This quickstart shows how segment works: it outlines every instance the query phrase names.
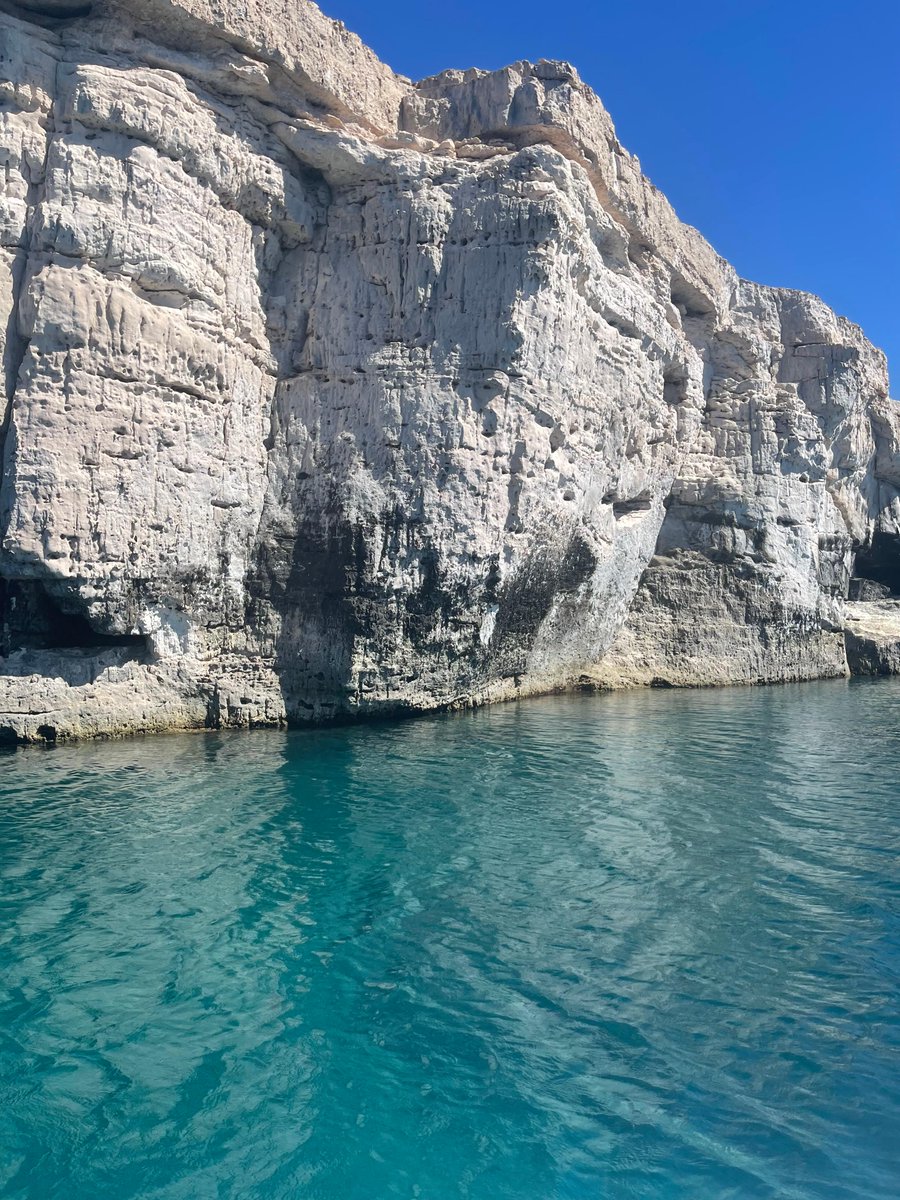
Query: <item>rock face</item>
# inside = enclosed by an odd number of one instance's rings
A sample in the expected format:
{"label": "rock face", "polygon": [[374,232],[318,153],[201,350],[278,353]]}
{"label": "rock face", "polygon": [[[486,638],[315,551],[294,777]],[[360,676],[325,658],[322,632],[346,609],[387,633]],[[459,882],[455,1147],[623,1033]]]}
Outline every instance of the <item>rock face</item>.
{"label": "rock face", "polygon": [[847,673],[846,604],[853,568],[883,591],[853,593],[875,605],[900,587],[900,432],[880,352],[812,296],[745,283],[672,209],[619,144],[602,104],[564,62],[519,63],[500,72],[449,72],[416,84],[397,76],[307,0],[0,0],[0,332],[5,388],[0,397],[0,739],[25,741],[168,728],[248,725],[476,703],[569,686],[765,682]]}
{"label": "rock face", "polygon": [[854,602],[847,606],[846,642],[848,663],[853,674],[864,675],[887,675],[900,674],[900,601],[895,599],[870,602]]}

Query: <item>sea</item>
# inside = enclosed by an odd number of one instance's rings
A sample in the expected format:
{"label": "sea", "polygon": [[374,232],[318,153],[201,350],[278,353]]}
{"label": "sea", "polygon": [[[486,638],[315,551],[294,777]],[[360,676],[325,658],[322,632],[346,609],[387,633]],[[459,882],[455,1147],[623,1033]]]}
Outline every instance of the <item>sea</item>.
{"label": "sea", "polygon": [[382,1200],[896,1200],[900,1194],[900,680],[840,680],[779,687],[558,696],[449,715],[310,730],[174,735],[0,754],[0,1195],[6,1200]]}

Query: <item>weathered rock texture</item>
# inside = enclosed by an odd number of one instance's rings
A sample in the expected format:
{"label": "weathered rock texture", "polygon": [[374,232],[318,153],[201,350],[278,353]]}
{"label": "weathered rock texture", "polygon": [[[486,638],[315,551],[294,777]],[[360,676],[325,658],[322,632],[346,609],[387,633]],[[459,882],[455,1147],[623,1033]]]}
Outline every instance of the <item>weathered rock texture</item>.
{"label": "weathered rock texture", "polygon": [[900,674],[900,600],[883,600],[878,602],[860,603],[849,603],[847,615],[846,638],[848,663],[853,673],[861,675],[885,675]]}
{"label": "weathered rock texture", "polygon": [[256,724],[475,703],[572,685],[754,683],[846,673],[845,604],[855,561],[891,595],[900,517],[900,427],[887,391],[884,357],[812,296],[748,284],[678,217],[619,144],[603,106],[566,63],[520,63],[499,72],[451,71],[413,86],[305,0],[0,0],[0,331],[5,389],[0,400],[0,739],[27,740],[169,728]]}

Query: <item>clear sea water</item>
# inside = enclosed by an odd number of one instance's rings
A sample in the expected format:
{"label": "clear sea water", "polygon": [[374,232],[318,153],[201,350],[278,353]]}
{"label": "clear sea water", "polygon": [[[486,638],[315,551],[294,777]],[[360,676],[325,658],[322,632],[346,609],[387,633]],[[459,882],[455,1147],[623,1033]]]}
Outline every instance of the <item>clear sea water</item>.
{"label": "clear sea water", "polygon": [[896,1200],[900,1193],[900,682],[836,682],[764,689],[552,698],[456,716],[308,732],[165,737],[0,756],[0,1196],[19,1200],[379,1200],[383,1197],[496,1200],[752,1200]]}

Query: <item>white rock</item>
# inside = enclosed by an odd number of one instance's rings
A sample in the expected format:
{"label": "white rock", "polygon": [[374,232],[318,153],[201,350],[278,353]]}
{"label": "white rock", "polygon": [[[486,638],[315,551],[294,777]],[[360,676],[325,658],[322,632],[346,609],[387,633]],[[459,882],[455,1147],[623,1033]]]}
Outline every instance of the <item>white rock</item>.
{"label": "white rock", "polygon": [[6,170],[0,203],[0,328],[5,375],[0,543],[0,732],[21,740],[325,718],[336,714],[457,706],[582,684],[755,682],[845,673],[845,602],[855,551],[900,533],[900,426],[887,393],[884,357],[815,298],[745,283],[671,208],[617,141],[608,113],[567,63],[519,63],[499,72],[449,72],[412,86],[306,0],[120,0],[91,8],[58,0],[58,20],[41,4],[33,21],[0,15],[0,154]]}

